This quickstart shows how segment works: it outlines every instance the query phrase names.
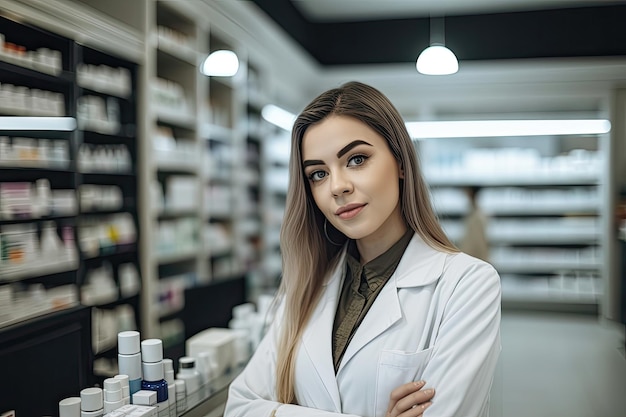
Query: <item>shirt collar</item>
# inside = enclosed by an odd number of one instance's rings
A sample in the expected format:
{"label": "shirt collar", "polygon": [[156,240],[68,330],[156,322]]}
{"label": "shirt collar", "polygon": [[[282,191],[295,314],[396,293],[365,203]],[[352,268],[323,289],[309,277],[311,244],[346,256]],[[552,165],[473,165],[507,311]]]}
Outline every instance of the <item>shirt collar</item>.
{"label": "shirt collar", "polygon": [[359,261],[360,256],[356,245],[356,241],[350,240],[348,244],[346,260],[353,281],[352,285],[355,290],[358,290],[362,274],[365,278],[370,290],[374,290],[389,279],[394,272],[402,257],[414,234],[413,229],[407,228],[405,234],[385,252],[365,264],[361,264]]}

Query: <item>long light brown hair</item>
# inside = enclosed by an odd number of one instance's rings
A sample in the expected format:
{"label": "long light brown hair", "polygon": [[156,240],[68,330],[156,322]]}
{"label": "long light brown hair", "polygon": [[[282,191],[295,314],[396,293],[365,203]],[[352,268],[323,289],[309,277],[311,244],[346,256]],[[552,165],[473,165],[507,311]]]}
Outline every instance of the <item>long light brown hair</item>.
{"label": "long light brown hair", "polygon": [[[401,115],[386,96],[373,87],[357,82],[349,82],[339,87],[326,91],[313,100],[296,119],[292,130],[289,169],[289,180],[285,212],[280,235],[282,258],[282,278],[279,289],[279,298],[284,300],[284,311],[277,355],[277,377],[276,388],[279,401],[283,403],[295,403],[294,380],[295,359],[301,336],[318,300],[325,280],[336,263],[342,247],[327,241],[324,232],[324,216],[315,204],[302,164],[302,139],[308,128],[331,115],[349,116],[362,121],[386,139],[393,156],[399,161],[404,173],[404,179],[400,179],[400,194],[402,214],[408,226],[418,234],[430,245],[442,251],[453,252],[457,250],[442,230],[431,204],[428,188],[420,169],[416,152]],[[348,238],[333,228],[333,242],[345,242]]]}

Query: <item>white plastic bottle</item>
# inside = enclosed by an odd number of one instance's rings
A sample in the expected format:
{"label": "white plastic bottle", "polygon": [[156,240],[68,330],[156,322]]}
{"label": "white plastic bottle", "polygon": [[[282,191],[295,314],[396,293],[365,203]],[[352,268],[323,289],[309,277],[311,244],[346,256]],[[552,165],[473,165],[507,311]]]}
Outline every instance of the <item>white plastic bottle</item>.
{"label": "white plastic bottle", "polygon": [[195,358],[191,357],[181,357],[179,360],[179,371],[177,375],[176,374],[176,379],[183,380],[185,381],[186,391],[187,396],[193,393],[199,389],[201,381],[200,374],[196,369],[195,362]]}
{"label": "white plastic bottle", "polygon": [[69,397],[64,399],[59,402],[59,417],[80,417],[81,411],[81,399],[78,397]]}
{"label": "white plastic bottle", "polygon": [[122,392],[123,399],[124,405],[129,405],[131,402],[130,392],[129,379],[128,375],[123,374],[119,374],[114,376],[115,379],[119,379],[121,384]]}
{"label": "white plastic bottle", "polygon": [[103,389],[94,387],[92,388],[87,388],[83,389],[80,393],[81,403],[81,417],[102,417],[104,414]]}
{"label": "white plastic bottle", "polygon": [[165,375],[163,363],[163,351],[162,340],[158,339],[147,339],[141,342],[141,348],[142,368],[143,376],[141,389],[145,390],[157,392],[157,405],[159,416],[169,416],[169,394],[167,381],[164,379]]}
{"label": "white plastic bottle", "polygon": [[255,316],[254,305],[251,303],[245,303],[233,307],[232,311],[233,317],[229,322],[228,326],[235,332],[235,352],[234,356],[236,365],[241,366],[247,363],[252,353],[252,343],[251,326]]}
{"label": "white plastic bottle", "polygon": [[113,411],[123,406],[124,404],[124,398],[122,388],[122,382],[120,379],[112,378],[108,378],[103,381],[104,391],[104,410],[105,414]]}
{"label": "white plastic bottle", "polygon": [[132,399],[133,394],[141,389],[142,374],[142,370],[140,337],[140,333],[136,331],[126,331],[118,333],[118,365],[120,374],[128,375],[129,379],[130,396]]}

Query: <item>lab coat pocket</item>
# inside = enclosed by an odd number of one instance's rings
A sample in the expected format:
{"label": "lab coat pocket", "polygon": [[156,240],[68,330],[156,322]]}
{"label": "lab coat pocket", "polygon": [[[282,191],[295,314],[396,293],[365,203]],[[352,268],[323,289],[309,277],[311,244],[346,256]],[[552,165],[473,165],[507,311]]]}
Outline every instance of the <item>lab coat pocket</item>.
{"label": "lab coat pocket", "polygon": [[430,358],[433,349],[431,348],[416,352],[410,353],[392,350],[386,350],[382,351],[379,359],[377,375],[376,388],[375,415],[378,417],[384,417],[386,413],[389,402],[391,392],[396,388],[405,383],[419,380]]}

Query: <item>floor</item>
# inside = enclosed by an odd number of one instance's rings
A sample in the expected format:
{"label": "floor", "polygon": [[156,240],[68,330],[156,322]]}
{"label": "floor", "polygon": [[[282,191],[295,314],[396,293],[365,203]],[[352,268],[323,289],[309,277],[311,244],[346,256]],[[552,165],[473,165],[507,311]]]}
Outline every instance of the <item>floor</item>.
{"label": "floor", "polygon": [[515,312],[504,311],[502,321],[502,351],[491,394],[491,417],[626,417],[626,360],[624,354],[624,328],[612,322],[601,322],[595,317],[571,314]]}

